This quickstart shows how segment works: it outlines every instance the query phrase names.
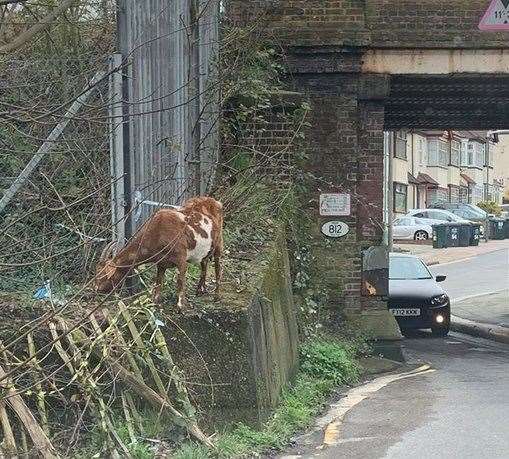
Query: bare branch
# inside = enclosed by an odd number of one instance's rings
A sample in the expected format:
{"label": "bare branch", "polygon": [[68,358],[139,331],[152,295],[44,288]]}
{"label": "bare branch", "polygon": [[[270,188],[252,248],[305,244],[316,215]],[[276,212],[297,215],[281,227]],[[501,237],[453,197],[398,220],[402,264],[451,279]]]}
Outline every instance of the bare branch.
{"label": "bare branch", "polygon": [[55,8],[39,22],[22,33],[11,42],[0,47],[0,54],[6,54],[15,51],[23,46],[35,36],[35,35],[49,27],[58,16],[63,13],[77,1],[75,0],[64,0],[59,6]]}
{"label": "bare branch", "polygon": [[0,0],[0,5],[4,5],[15,4],[24,3],[28,2],[28,0]]}

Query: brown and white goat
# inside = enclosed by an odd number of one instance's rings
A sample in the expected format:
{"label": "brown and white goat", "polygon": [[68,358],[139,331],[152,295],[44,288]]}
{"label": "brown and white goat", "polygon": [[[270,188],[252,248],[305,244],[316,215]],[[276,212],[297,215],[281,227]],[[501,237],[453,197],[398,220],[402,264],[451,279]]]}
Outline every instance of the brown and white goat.
{"label": "brown and white goat", "polygon": [[158,267],[153,294],[154,301],[159,303],[166,269],[176,267],[178,271],[177,285],[178,305],[182,309],[186,303],[186,274],[188,262],[200,264],[201,274],[197,289],[198,294],[205,293],[206,274],[209,260],[214,258],[216,285],[216,296],[220,293],[221,270],[221,259],[223,247],[223,211],[221,203],[210,197],[197,197],[189,200],[179,209],[165,209],[157,211],[142,227],[126,246],[115,255],[113,248],[114,244],[110,244],[104,249],[97,266],[94,282],[96,291],[100,293],[109,293],[121,284],[134,268],[145,263],[154,263]]}

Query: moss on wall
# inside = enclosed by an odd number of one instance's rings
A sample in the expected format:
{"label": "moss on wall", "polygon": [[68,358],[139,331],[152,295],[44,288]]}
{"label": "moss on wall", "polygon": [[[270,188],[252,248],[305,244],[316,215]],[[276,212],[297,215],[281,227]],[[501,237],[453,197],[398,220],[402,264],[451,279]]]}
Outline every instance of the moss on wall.
{"label": "moss on wall", "polygon": [[[273,244],[264,251],[254,263],[256,268],[248,288],[240,293],[233,283],[224,286],[225,291],[221,302],[204,307],[195,313],[172,317],[165,330],[167,341],[173,343],[172,350],[178,363],[185,373],[190,391],[204,421],[210,424],[219,425],[232,421],[243,421],[250,424],[256,424],[265,420],[271,409],[277,405],[281,391],[295,374],[298,364],[298,336],[296,316],[291,286],[289,260],[284,234],[280,232]],[[233,308],[230,304],[230,299],[236,303]]]}

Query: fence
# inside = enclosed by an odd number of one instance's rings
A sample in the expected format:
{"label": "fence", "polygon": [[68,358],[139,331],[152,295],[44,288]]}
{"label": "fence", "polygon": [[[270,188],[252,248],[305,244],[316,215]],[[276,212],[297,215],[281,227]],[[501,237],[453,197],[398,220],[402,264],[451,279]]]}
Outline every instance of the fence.
{"label": "fence", "polygon": [[[218,45],[219,2],[215,0],[152,0],[145,2],[134,0],[120,1],[119,25],[119,44],[121,55],[113,58],[113,66],[121,62],[124,73],[122,94],[124,99],[123,123],[119,123],[119,114],[113,118],[118,121],[112,129],[113,182],[118,184],[113,189],[113,204],[116,233],[119,239],[142,224],[154,210],[154,203],[179,204],[189,196],[206,192],[212,180],[218,155],[219,94],[215,68]],[[114,77],[111,84],[115,87],[112,97],[120,102],[119,80]],[[125,181],[120,180],[125,173]]]}
{"label": "fence", "polygon": [[45,279],[57,279],[62,286],[85,279],[92,268],[92,260],[100,246],[95,242],[110,239],[109,154],[107,121],[108,93],[107,80],[98,81],[92,90],[87,90],[94,75],[107,70],[107,57],[84,55],[65,58],[4,60],[0,68],[0,103],[5,113],[0,122],[0,246],[0,293],[29,289],[32,293]]}

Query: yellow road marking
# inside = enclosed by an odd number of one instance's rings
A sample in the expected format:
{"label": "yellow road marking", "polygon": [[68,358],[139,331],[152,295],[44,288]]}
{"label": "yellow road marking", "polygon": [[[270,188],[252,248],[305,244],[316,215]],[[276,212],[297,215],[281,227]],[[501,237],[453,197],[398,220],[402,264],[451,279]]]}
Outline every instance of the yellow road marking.
{"label": "yellow road marking", "polygon": [[409,372],[384,376],[380,377],[361,386],[351,389],[337,404],[333,405],[334,416],[334,420],[328,423],[325,429],[322,444],[316,449],[323,449],[324,447],[338,444],[340,433],[340,429],[345,415],[354,407],[365,399],[391,383],[399,380],[431,373],[437,371],[428,365],[423,365]]}

